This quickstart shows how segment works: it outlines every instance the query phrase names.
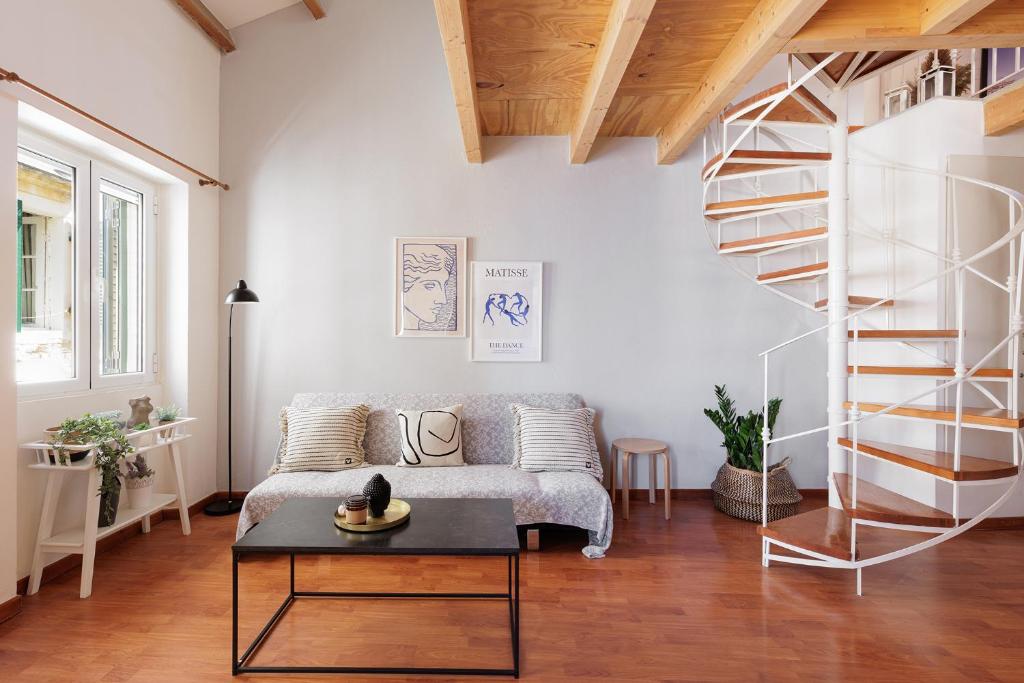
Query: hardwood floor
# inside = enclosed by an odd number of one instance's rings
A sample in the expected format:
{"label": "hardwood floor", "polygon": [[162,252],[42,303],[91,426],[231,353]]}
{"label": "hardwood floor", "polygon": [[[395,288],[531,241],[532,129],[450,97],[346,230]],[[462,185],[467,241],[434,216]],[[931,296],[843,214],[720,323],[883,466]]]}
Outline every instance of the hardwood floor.
{"label": "hardwood floor", "polygon": [[[629,522],[616,517],[615,541],[606,559],[591,562],[580,554],[584,536],[571,530],[542,533],[542,551],[523,553],[522,657],[523,679],[543,681],[572,679],[734,681],[878,680],[933,681],[1021,681],[1024,670],[1024,577],[1020,570],[1024,531],[977,531],[910,558],[864,571],[865,597],[854,596],[852,573],[786,566],[760,567],[757,527],[716,513],[708,501],[674,500],[672,521],[663,520],[660,507],[634,501]],[[22,601],[23,613],[0,626],[0,681],[230,681],[230,554],[235,518],[193,518],[193,535],[183,539],[175,522],[165,522],[98,557],[93,597],[78,599],[78,571],[70,572]],[[306,600],[293,607],[255,662],[374,663],[458,666],[509,662],[506,607],[501,603]],[[504,564],[489,558],[298,559],[297,587],[329,588],[357,584],[363,589],[408,590],[504,589]],[[288,590],[287,559],[244,562],[240,573],[242,641],[248,642]],[[261,675],[241,680],[333,680],[329,677],[277,678]]]}

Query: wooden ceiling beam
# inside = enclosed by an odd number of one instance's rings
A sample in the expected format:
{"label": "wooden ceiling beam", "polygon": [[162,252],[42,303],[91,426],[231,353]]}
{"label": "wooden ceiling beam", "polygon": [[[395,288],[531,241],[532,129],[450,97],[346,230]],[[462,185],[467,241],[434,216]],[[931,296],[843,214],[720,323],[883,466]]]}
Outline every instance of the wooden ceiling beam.
{"label": "wooden ceiling beam", "polygon": [[984,99],[984,123],[986,135],[1000,135],[1024,127],[1024,81],[1020,81]]}
{"label": "wooden ceiling beam", "polygon": [[826,0],[761,0],[705,74],[693,95],[684,102],[681,108],[662,129],[658,137],[658,164],[666,164],[676,161],[700,132],[781,49],[822,6]]}
{"label": "wooden ceiling beam", "polygon": [[327,14],[318,0],[303,0],[305,5],[315,20],[323,19]]}
{"label": "wooden ceiling beam", "polygon": [[571,163],[578,164],[586,162],[610,106],[655,4],[655,0],[614,0],[588,80],[584,89],[571,135]]}
{"label": "wooden ceiling beam", "polygon": [[482,163],[480,116],[469,27],[467,0],[434,0],[434,3],[461,130],[467,159],[471,163]]}
{"label": "wooden ceiling beam", "polygon": [[228,30],[212,13],[201,0],[175,0],[177,5],[200,27],[223,53],[233,52],[236,48]]}
{"label": "wooden ceiling beam", "polygon": [[921,35],[945,35],[972,17],[993,2],[993,0],[922,0],[921,9]]}
{"label": "wooden ceiling beam", "polygon": [[888,0],[831,0],[784,45],[783,51],[794,53],[879,50],[890,51],[947,48],[1012,47],[1024,45],[1024,4],[1018,0],[994,0],[945,34],[923,34],[922,29],[922,9],[925,3],[937,0],[923,0],[919,3]]}

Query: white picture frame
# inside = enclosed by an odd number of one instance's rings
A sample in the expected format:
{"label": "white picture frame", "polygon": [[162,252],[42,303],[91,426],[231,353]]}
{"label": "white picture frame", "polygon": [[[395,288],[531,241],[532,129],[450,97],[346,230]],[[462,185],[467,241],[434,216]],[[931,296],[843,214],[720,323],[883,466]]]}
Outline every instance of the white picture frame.
{"label": "white picture frame", "polygon": [[543,358],[543,262],[476,261],[471,264],[472,282],[472,319],[471,360],[477,362],[541,362]]}
{"label": "white picture frame", "polygon": [[467,261],[467,237],[444,237],[395,237],[394,246],[395,287],[394,335],[400,337],[466,337],[466,301],[468,294],[466,279]]}

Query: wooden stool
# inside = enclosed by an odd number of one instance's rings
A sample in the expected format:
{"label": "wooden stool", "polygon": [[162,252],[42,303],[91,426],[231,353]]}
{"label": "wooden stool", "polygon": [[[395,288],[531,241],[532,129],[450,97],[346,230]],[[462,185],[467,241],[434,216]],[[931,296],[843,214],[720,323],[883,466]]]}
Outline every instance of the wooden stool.
{"label": "wooden stool", "polygon": [[649,502],[653,505],[656,501],[655,493],[657,474],[656,460],[659,455],[664,459],[664,478],[665,520],[670,519],[670,504],[671,494],[669,453],[667,444],[656,440],[641,438],[623,438],[614,441],[611,448],[611,492],[613,505],[616,498],[616,473],[619,453],[623,455],[622,478],[623,518],[629,520],[630,460],[632,455],[649,454],[650,475],[649,492]]}

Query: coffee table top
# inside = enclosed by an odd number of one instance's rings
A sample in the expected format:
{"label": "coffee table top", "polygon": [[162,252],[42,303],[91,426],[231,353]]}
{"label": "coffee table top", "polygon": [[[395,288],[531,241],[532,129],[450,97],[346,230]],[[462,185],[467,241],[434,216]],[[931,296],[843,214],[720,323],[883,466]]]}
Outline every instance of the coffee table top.
{"label": "coffee table top", "polygon": [[234,552],[379,555],[511,555],[519,553],[519,545],[511,499],[467,499],[463,498],[405,499],[413,509],[408,522],[392,529],[370,533],[348,532],[334,526],[333,515],[341,501],[337,498],[292,498],[286,500],[270,515],[232,546]]}

